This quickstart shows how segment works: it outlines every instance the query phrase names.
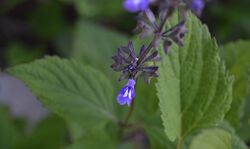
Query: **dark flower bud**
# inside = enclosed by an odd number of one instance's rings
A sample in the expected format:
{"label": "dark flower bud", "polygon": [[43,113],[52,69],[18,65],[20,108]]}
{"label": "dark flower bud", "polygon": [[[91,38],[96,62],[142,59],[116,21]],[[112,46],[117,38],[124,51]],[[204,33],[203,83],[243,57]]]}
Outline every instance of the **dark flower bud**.
{"label": "dark flower bud", "polygon": [[177,33],[178,34],[175,34],[172,38],[172,40],[180,46],[183,46],[184,44],[184,43],[183,39],[185,35],[188,31],[186,27],[184,26],[182,27],[181,27]]}
{"label": "dark flower bud", "polygon": [[150,66],[148,67],[144,67],[142,71],[143,71],[144,82],[145,81],[148,85],[150,82],[151,78],[160,76],[157,74],[158,67],[156,66]]}
{"label": "dark flower bud", "polygon": [[118,48],[118,51],[115,56],[112,57],[115,62],[110,66],[116,71],[122,71],[122,73],[119,79],[119,81],[123,80],[124,79],[130,78],[133,73],[136,73],[137,61],[138,59],[135,53],[133,45],[131,41],[129,41],[128,45],[126,47],[122,47]]}
{"label": "dark flower bud", "polygon": [[152,61],[159,61],[160,59],[160,55],[159,57],[158,51],[155,51],[153,52],[147,57],[143,60],[143,62]]}
{"label": "dark flower bud", "polygon": [[184,42],[183,39],[185,35],[188,31],[186,27],[185,26],[185,20],[182,21],[178,24],[167,31],[163,34],[163,37],[169,38],[174,41],[174,42],[180,46],[183,46],[184,43],[182,42]]}
{"label": "dark flower bud", "polygon": [[137,25],[135,29],[134,28],[134,32],[140,34],[140,37],[143,38],[148,37],[146,36],[152,35],[156,30],[157,32],[158,28],[155,17],[153,13],[150,9],[149,9],[145,10],[146,11],[140,13],[137,18]]}
{"label": "dark flower bud", "polygon": [[164,39],[163,46],[163,47],[165,54],[169,54],[168,53],[172,45],[172,42],[170,40],[166,39],[165,41]]}
{"label": "dark flower bud", "polygon": [[120,47],[115,55],[115,56],[112,57],[114,61],[114,62],[111,66],[115,71],[122,72],[119,78],[119,81],[123,81],[122,80],[131,78],[135,79],[141,75],[145,75],[148,77],[153,77],[157,76],[156,73],[158,67],[154,66],[149,66],[145,67],[145,63],[151,61],[156,61],[160,59],[157,51],[155,51],[150,54],[144,58],[143,58],[139,61],[138,62],[139,58],[138,57],[140,57],[145,54],[145,52],[147,48],[144,46],[141,47],[140,51],[139,56],[136,55],[135,52],[132,42],[130,41],[126,47]]}

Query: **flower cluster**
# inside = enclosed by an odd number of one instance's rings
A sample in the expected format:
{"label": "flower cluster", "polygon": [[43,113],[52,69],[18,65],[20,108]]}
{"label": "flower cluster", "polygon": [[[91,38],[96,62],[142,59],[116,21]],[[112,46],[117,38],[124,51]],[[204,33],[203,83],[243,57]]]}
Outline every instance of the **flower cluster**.
{"label": "flower cluster", "polygon": [[156,77],[158,76],[156,72],[158,69],[158,67],[156,66],[146,66],[145,63],[155,61],[159,61],[160,59],[159,54],[158,56],[158,51],[155,51],[150,54],[146,57],[141,58],[145,52],[147,48],[144,46],[141,47],[138,57],[135,53],[134,47],[131,41],[130,41],[127,46],[122,47],[118,48],[118,51],[116,55],[111,58],[113,58],[115,62],[114,63],[111,67],[116,71],[118,72],[121,71],[122,73],[119,79],[119,81],[121,81],[125,79],[135,79],[139,77],[140,75],[144,76],[144,78],[147,83],[149,83],[149,79],[152,77]]}
{"label": "flower cluster", "polygon": [[[188,31],[185,25],[188,17],[187,15],[189,10],[193,11],[195,14],[200,15],[204,6],[204,0],[124,0],[124,8],[130,12],[139,12],[137,19],[137,25],[134,31],[139,34],[142,39],[149,36],[153,36],[153,39],[148,46],[141,46],[140,51],[138,55],[136,53],[132,42],[130,41],[127,46],[122,46],[118,48],[117,52],[113,57],[114,63],[111,67],[116,71],[121,73],[119,81],[121,81],[128,78],[128,83],[121,89],[117,97],[117,100],[120,105],[125,105],[126,103],[129,107],[135,96],[135,85],[138,77],[143,76],[146,83],[149,83],[151,78],[158,77],[157,71],[158,67],[153,63],[148,62],[155,62],[160,60],[160,58],[157,50],[156,50],[160,43],[162,43],[165,54],[168,54],[170,48],[173,43],[183,47],[184,42],[183,40],[185,35]],[[181,21],[177,24],[170,28],[166,29],[165,26],[166,21],[170,18],[175,11],[179,11],[181,17]],[[157,6],[158,10],[158,14],[156,16],[149,8],[151,4]]]}

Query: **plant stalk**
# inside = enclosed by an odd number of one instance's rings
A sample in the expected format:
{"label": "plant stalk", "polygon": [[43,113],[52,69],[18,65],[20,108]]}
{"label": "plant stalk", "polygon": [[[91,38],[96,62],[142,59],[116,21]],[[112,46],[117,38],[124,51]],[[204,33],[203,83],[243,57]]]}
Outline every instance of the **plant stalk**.
{"label": "plant stalk", "polygon": [[[158,30],[155,34],[152,40],[145,51],[145,52],[142,53],[138,59],[138,65],[140,65],[140,64],[143,60],[148,54],[153,47],[156,41],[159,37],[159,34],[161,34],[163,29],[164,29],[164,27],[168,17],[167,13],[166,15],[162,21],[161,22]],[[131,106],[127,116],[125,120],[120,126],[120,128],[118,134],[121,139],[124,132],[124,128],[126,128],[128,124],[134,110],[135,100],[136,99],[134,99],[131,104]]]}

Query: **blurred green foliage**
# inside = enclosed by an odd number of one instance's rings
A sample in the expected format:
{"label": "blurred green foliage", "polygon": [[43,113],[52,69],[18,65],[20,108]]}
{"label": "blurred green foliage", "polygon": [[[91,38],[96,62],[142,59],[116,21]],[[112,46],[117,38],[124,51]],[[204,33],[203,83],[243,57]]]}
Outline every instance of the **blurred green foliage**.
{"label": "blurred green foliage", "polygon": [[5,57],[6,57],[6,61],[9,66],[13,66],[14,65],[28,62],[33,60],[37,58],[41,58],[42,57],[44,53],[43,48],[40,48],[28,47],[22,43],[12,42],[13,43],[9,44],[6,50]]}
{"label": "blurred green foliage", "polygon": [[42,149],[46,148],[47,149],[52,149],[61,148],[65,146],[67,142],[67,127],[64,121],[60,118],[58,116],[52,115],[48,117],[42,121],[36,126],[32,128],[31,126],[27,127],[24,119],[15,119],[11,117],[9,110],[5,107],[1,106],[0,111],[0,145],[2,149],[34,149],[32,148]]}
{"label": "blurred green foliage", "polygon": [[[0,62],[3,63],[5,68],[15,65],[29,62],[47,55],[57,55],[75,58],[97,69],[102,70],[107,80],[111,80],[115,94],[123,84],[116,81],[118,77],[116,73],[113,73],[109,67],[111,63],[111,57],[113,53],[119,45],[125,45],[128,40],[136,21],[134,14],[129,14],[123,10],[122,5],[123,0],[47,0],[43,1],[37,0],[2,0],[0,3],[0,54],[2,58]],[[0,148],[7,149],[25,149],[42,148],[54,149],[67,147],[71,149],[94,147],[93,145],[111,146],[118,141],[111,140],[116,137],[115,132],[117,128],[111,124],[104,125],[111,135],[107,136],[107,132],[103,132],[90,123],[89,127],[94,127],[94,131],[88,133],[79,126],[67,123],[59,117],[53,115],[43,120],[32,129],[31,132],[26,132],[26,120],[17,120],[10,116],[10,111],[5,108],[0,108]],[[250,4],[248,0],[228,1],[217,0],[211,3],[203,14],[203,21],[209,25],[209,28],[216,37],[220,43],[241,39],[250,39],[250,12],[248,7]],[[132,122],[138,121],[147,135],[150,142],[151,148],[174,148],[174,144],[169,141],[163,131],[162,121],[159,116],[158,102],[154,85],[146,86],[139,80],[137,91],[138,100],[136,102],[136,106],[135,113],[132,118]],[[228,114],[228,119],[233,125],[237,126],[236,133],[246,142],[250,141],[250,117],[249,112],[250,100],[250,96],[245,100],[246,92],[242,93],[242,87],[239,87],[239,93],[236,88],[234,95],[234,103],[230,112],[235,116]],[[235,75],[236,84],[235,88],[242,83],[244,84],[244,92],[248,84],[248,77],[246,69],[250,67],[246,63],[250,60],[249,52],[250,46],[245,46],[234,44],[225,47],[230,49],[225,58],[227,67],[230,69],[230,73]],[[215,129],[201,134],[195,144],[198,144],[203,141],[207,143],[215,141],[209,134],[229,136],[227,132],[222,132]],[[118,106],[114,105],[117,117],[124,117],[128,111],[128,107],[117,111]],[[119,145],[119,148],[133,148],[134,145],[126,142]],[[76,116],[83,124],[85,120],[81,115]],[[74,116],[79,115],[78,111],[72,108]],[[107,95],[113,100],[115,99],[115,95]],[[44,79],[49,78],[50,74],[42,76]],[[69,146],[72,141],[76,144]],[[81,75],[88,75],[87,72]],[[80,82],[74,82],[76,83],[87,84]],[[54,113],[61,113],[55,110]],[[99,135],[95,135],[97,130]],[[135,139],[131,136],[130,140]],[[82,64],[76,64],[80,67]],[[54,67],[50,69],[58,69]],[[233,138],[237,137],[232,135]]]}
{"label": "blurred green foliage", "polygon": [[208,8],[208,12],[204,14],[204,18],[211,18],[208,20],[203,20],[206,22],[210,25],[211,25],[210,29],[211,29],[218,40],[219,42],[223,42],[223,43],[234,40],[241,39],[249,39],[250,37],[250,21],[249,17],[250,15],[250,11],[248,7],[245,7],[250,5],[250,1],[248,0],[213,0],[209,6]]}

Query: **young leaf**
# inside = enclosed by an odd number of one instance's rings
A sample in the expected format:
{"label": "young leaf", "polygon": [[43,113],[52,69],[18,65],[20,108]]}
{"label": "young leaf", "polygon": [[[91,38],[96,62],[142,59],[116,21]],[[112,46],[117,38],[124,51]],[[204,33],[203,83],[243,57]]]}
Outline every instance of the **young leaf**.
{"label": "young leaf", "polygon": [[239,121],[243,114],[243,109],[245,100],[248,94],[249,88],[249,82],[250,62],[250,41],[239,41],[234,43],[230,43],[222,47],[222,56],[225,60],[226,61],[226,65],[232,75],[234,75],[235,79],[233,87],[233,97],[232,106],[228,113],[227,112],[226,118],[231,124],[231,125],[235,127],[239,127]]}
{"label": "young leaf", "polygon": [[218,128],[213,128],[215,129],[209,129],[205,130],[200,134],[198,136],[194,137],[192,143],[191,141],[190,149],[200,149],[202,146],[202,149],[247,149],[247,147],[236,137],[238,136],[234,136],[234,134],[228,132],[222,129]]}
{"label": "young leaf", "polygon": [[[231,100],[232,80],[225,71],[224,63],[219,59],[219,52],[215,40],[211,38],[211,37],[206,26],[201,25],[200,21],[195,16],[190,14],[187,24],[189,31],[185,38],[185,42],[184,46],[180,48],[175,44],[167,56],[162,56],[163,58],[159,65],[159,73],[160,75],[158,79],[157,88],[159,100],[159,106],[161,110],[163,123],[167,136],[173,142],[178,136],[181,143],[185,137],[195,130],[204,127],[213,126],[221,120],[222,120],[225,114],[230,109]],[[178,17],[177,15],[169,22],[168,27],[178,23]]]}
{"label": "young leaf", "polygon": [[92,128],[101,127],[109,121],[118,121],[114,113],[114,105],[113,88],[108,78],[107,78],[100,72],[96,70],[91,67],[82,65],[83,64],[73,60],[67,60],[56,57],[48,57],[44,59],[36,61],[31,63],[13,67],[8,70],[11,74],[16,76],[25,82],[38,97],[41,102],[48,108],[52,111],[66,119],[69,123],[70,122],[78,123],[84,130],[88,130]]}

